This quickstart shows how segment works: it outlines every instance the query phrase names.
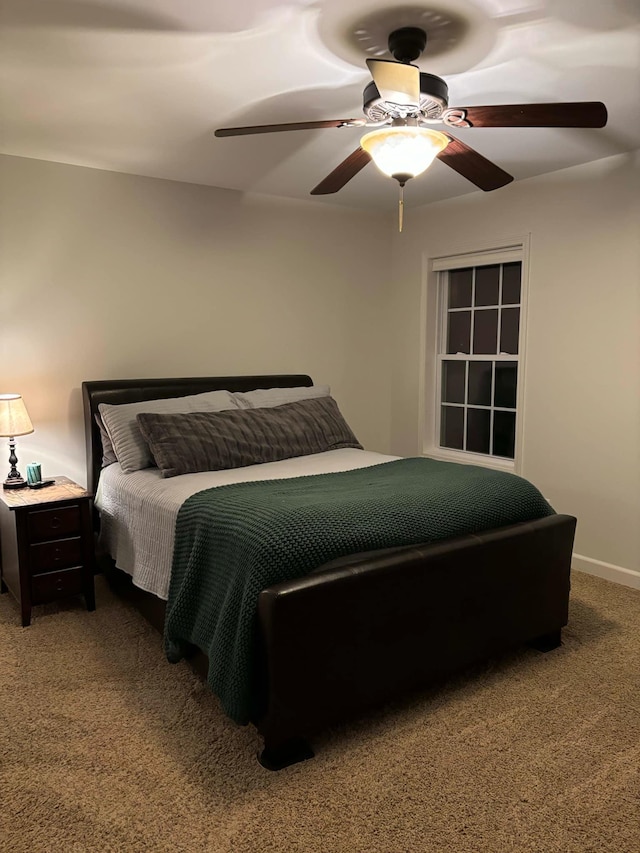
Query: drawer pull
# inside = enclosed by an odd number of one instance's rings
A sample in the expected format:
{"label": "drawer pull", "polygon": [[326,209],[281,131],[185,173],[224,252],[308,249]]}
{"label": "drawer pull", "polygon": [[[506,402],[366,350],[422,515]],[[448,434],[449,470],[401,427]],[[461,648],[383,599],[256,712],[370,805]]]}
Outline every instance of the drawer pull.
{"label": "drawer pull", "polygon": [[54,561],[58,561],[61,559],[62,553],[60,548],[56,547],[54,551],[54,553],[53,557]]}
{"label": "drawer pull", "polygon": [[61,520],[58,516],[54,516],[51,520],[51,526],[54,530],[55,529],[59,528],[61,525]]}

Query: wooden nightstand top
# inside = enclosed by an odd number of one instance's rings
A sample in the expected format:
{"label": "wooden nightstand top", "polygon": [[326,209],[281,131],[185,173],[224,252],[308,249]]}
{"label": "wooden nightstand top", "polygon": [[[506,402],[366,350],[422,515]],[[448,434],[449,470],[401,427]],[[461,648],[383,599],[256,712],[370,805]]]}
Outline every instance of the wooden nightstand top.
{"label": "wooden nightstand top", "polygon": [[75,482],[64,476],[58,476],[50,479],[56,479],[53,485],[37,489],[26,487],[18,489],[0,489],[0,498],[10,510],[14,510],[24,507],[47,504],[65,500],[75,500],[93,497],[90,493]]}

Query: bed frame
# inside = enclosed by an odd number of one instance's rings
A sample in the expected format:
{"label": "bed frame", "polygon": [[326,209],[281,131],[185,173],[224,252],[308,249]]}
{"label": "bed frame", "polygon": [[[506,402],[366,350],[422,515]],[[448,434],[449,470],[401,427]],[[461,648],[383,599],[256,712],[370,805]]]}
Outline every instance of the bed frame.
{"label": "bed frame", "polygon": [[[561,645],[561,628],[567,624],[571,558],[576,520],[573,516],[557,515],[430,544],[354,555],[325,565],[308,576],[269,587],[260,594],[257,611],[259,712],[253,722],[265,741],[258,760],[268,769],[278,769],[314,755],[306,739],[311,734],[474,663],[526,643],[544,652]],[[100,402],[117,404],[218,390],[245,391],[260,388],[312,385],[310,377],[302,375],[253,376],[91,381],[82,384],[87,452],[88,490],[95,492],[101,467],[102,447],[95,416]],[[158,629],[162,631],[165,602],[128,584],[137,606]]]}

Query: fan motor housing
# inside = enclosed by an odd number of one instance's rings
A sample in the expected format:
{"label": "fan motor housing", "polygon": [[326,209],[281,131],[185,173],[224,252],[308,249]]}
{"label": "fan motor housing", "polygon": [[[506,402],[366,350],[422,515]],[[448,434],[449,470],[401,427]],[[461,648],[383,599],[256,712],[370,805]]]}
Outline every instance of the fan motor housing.
{"label": "fan motor housing", "polygon": [[[420,72],[420,112],[425,119],[438,120],[448,105],[448,87],[445,81],[436,75]],[[397,117],[394,112],[381,97],[373,80],[365,88],[363,92],[363,110],[368,119],[374,122],[386,121],[390,117]]]}

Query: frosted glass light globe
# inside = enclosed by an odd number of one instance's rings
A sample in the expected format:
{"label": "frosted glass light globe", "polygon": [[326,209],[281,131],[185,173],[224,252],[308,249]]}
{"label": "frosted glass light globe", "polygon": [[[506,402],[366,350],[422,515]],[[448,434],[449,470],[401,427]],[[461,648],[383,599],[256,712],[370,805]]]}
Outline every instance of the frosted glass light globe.
{"label": "frosted glass light globe", "polygon": [[449,143],[449,139],[445,134],[426,128],[408,126],[410,127],[389,127],[372,131],[364,135],[360,141],[361,147],[370,154],[376,166],[387,176],[405,180],[418,175],[425,171],[435,158]]}

